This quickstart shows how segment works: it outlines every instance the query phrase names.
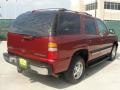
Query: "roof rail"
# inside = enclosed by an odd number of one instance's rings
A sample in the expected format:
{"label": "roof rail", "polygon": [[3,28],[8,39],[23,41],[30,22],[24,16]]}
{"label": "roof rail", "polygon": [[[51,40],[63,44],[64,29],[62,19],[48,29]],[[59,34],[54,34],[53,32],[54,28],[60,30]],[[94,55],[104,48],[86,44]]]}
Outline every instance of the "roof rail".
{"label": "roof rail", "polygon": [[93,16],[90,14],[85,12],[81,12],[69,10],[65,10],[68,11],[70,11],[76,13],[85,15],[89,16]]}
{"label": "roof rail", "polygon": [[62,8],[46,8],[44,9],[37,9],[40,10],[63,10],[63,11],[68,9]]}
{"label": "roof rail", "polygon": [[91,14],[85,12],[81,12],[70,10],[64,8],[60,8],[59,10],[68,11],[72,11],[70,12],[81,14],[85,15],[92,16]]}
{"label": "roof rail", "polygon": [[80,14],[91,16],[93,16],[91,14],[84,12],[80,12]]}

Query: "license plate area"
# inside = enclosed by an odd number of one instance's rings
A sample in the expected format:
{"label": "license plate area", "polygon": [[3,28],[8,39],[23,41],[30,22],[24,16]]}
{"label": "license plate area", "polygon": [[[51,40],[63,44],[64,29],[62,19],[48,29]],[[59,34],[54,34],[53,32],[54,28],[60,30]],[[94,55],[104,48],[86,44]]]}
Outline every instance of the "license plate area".
{"label": "license plate area", "polygon": [[20,58],[19,59],[19,67],[24,68],[22,69],[27,69],[28,65],[28,63],[26,59]]}

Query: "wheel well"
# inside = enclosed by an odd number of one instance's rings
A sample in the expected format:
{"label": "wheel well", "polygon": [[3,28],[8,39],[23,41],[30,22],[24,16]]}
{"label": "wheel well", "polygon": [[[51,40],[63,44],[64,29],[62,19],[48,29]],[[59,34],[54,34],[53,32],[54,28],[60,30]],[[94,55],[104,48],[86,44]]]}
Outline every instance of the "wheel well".
{"label": "wheel well", "polygon": [[73,54],[72,58],[76,57],[77,56],[81,56],[85,61],[85,65],[87,65],[88,57],[88,50],[87,49],[83,49],[78,51],[77,51]]}

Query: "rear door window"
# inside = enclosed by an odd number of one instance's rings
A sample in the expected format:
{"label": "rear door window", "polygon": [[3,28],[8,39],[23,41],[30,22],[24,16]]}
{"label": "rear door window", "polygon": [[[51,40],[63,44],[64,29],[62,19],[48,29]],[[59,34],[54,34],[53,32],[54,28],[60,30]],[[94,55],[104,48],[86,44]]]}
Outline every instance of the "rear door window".
{"label": "rear door window", "polygon": [[96,34],[96,30],[95,23],[94,19],[90,18],[85,18],[85,30],[86,34],[96,35],[94,34]]}
{"label": "rear door window", "polygon": [[66,35],[75,34],[79,34],[80,32],[80,15],[78,14],[76,14],[68,12],[63,12],[65,13],[61,13],[59,20],[59,26],[58,33],[62,35]]}

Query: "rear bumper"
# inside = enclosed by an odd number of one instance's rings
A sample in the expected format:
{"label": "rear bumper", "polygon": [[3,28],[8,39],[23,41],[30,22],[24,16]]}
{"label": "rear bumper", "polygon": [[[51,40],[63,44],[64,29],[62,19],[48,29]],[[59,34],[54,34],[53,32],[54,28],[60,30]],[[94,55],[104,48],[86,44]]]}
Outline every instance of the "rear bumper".
{"label": "rear bumper", "polygon": [[[40,62],[27,59],[26,59],[28,64],[27,69],[30,69],[37,72],[38,73],[42,75],[52,75],[52,67],[49,65],[45,63]],[[5,61],[18,67],[19,67],[19,57],[17,56],[6,53],[4,53],[3,56],[5,60]]]}

